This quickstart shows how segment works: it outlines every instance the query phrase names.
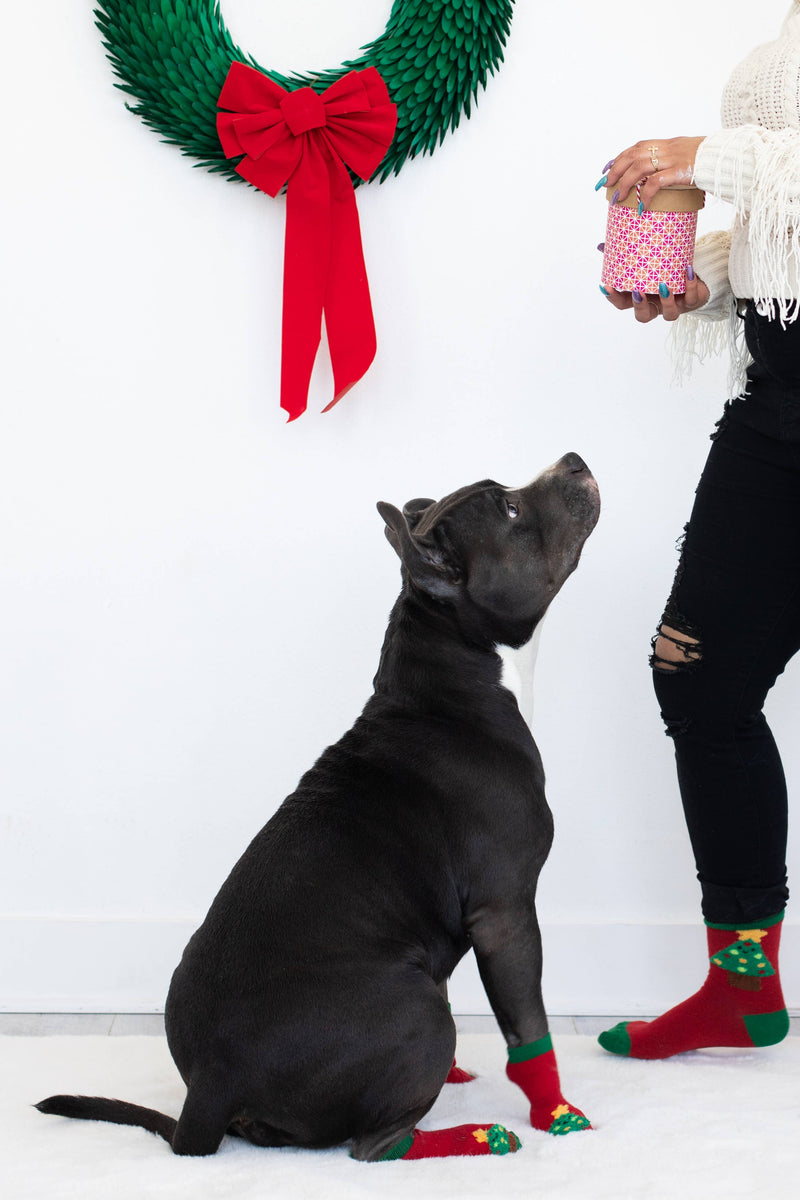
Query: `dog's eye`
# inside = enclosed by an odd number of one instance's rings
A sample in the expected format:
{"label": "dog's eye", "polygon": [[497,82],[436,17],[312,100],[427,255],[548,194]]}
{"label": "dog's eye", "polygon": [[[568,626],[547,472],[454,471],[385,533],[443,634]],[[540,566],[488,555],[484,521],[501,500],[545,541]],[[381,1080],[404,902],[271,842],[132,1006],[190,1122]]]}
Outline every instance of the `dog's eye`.
{"label": "dog's eye", "polygon": [[507,509],[509,518],[514,519],[519,515],[519,510],[517,505],[512,502],[507,501]]}

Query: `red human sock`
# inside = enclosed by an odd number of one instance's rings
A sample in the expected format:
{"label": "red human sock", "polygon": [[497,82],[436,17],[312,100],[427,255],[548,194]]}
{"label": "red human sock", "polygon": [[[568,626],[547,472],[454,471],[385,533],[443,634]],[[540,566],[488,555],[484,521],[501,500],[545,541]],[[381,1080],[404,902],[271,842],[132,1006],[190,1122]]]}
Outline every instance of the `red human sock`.
{"label": "red human sock", "polygon": [[621,1023],[598,1036],[600,1044],[611,1053],[645,1059],[661,1059],[675,1054],[707,1047],[747,1047],[772,1045],[782,1040],[789,1031],[789,1020],[781,987],[778,966],[782,913],[758,922],[724,925],[706,923],[710,964],[707,978],[699,991],[652,1022],[635,1021]]}
{"label": "red human sock", "polygon": [[497,1124],[476,1125],[467,1124],[456,1127],[431,1131],[414,1130],[410,1135],[382,1156],[381,1161],[400,1159],[414,1159],[493,1154],[502,1155],[515,1152],[520,1149],[521,1143],[514,1133]]}
{"label": "red human sock", "polygon": [[591,1127],[589,1120],[583,1113],[566,1102],[562,1094],[557,1064],[549,1032],[536,1042],[508,1049],[507,1076],[521,1088],[530,1102],[530,1119],[532,1127],[557,1135],[561,1135]]}

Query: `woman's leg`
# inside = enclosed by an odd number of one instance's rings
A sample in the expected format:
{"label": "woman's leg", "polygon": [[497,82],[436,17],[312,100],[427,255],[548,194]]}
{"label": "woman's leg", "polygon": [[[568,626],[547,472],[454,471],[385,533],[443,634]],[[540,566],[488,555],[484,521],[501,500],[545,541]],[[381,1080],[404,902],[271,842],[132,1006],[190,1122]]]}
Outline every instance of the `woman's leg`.
{"label": "woman's leg", "polygon": [[[775,972],[781,915],[786,901],[786,789],[779,753],[762,711],[765,697],[789,658],[800,648],[800,473],[785,445],[731,421],[712,447],[687,531],[675,584],[653,646],[654,681],[668,735],[673,738],[682,799],[703,893],[703,912],[709,927],[710,973],[701,991],[653,1023],[634,1022],[601,1035],[601,1043],[612,1052],[657,1058],[706,1045],[754,1045],[779,1040],[788,1027],[777,973],[755,980],[750,989],[730,986],[729,972],[714,964],[714,955],[743,942],[761,949]],[[759,1025],[754,1037],[747,1027],[751,1017],[775,1016]]]}
{"label": "woman's leg", "polygon": [[711,921],[728,923],[773,915],[785,905],[786,786],[779,754],[762,710],[767,694],[787,662],[800,647],[800,471],[795,471],[782,446],[739,425],[729,425],[712,447],[687,530],[675,584],[653,646],[654,684],[668,735],[673,739],[681,795],[702,889],[704,916]]}

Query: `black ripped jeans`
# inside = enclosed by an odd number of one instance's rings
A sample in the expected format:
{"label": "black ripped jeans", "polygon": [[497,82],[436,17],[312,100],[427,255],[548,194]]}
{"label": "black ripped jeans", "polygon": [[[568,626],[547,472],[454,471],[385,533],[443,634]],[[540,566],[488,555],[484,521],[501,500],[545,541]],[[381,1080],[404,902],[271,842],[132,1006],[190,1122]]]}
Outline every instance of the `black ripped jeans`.
{"label": "black ripped jeans", "polygon": [[800,649],[800,319],[782,329],[780,323],[757,315],[751,303],[745,317],[746,342],[755,361],[749,371],[748,395],[726,404],[697,492],[673,588],[662,623],[697,640],[695,655],[670,672],[655,654],[651,661],[657,695],[669,736],[674,740],[679,785],[703,895],[703,916],[718,924],[759,920],[783,910],[787,897],[786,872],[787,794],[780,756],[762,710],[768,692],[790,658]]}

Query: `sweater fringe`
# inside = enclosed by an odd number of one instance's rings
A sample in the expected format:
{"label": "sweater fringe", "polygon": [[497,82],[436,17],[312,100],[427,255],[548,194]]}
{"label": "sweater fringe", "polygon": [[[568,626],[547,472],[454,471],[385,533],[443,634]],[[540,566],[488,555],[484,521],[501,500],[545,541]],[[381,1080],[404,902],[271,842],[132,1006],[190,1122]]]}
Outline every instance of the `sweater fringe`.
{"label": "sweater fringe", "polygon": [[669,336],[669,351],[673,369],[673,383],[682,387],[690,379],[694,362],[703,363],[707,358],[729,352],[728,390],[731,397],[746,394],[747,378],[747,369],[753,360],[747,348],[744,336],[744,325],[739,315],[737,301],[732,298],[727,319],[709,320],[701,315],[702,310],[684,315],[672,325]]}

